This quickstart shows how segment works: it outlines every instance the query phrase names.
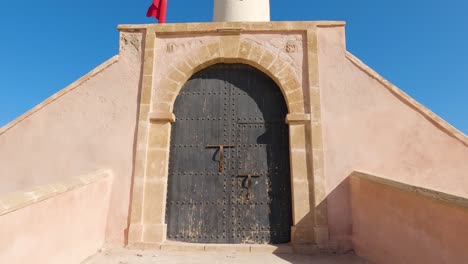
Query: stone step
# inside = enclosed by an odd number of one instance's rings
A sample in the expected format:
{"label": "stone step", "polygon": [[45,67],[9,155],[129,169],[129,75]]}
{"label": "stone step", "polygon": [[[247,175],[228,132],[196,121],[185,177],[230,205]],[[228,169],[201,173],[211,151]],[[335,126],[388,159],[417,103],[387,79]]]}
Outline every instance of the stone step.
{"label": "stone step", "polygon": [[324,251],[319,249],[316,244],[281,244],[277,245],[259,244],[212,244],[190,243],[171,241],[167,241],[160,244],[135,244],[127,247],[131,249],[147,249],[164,251],[169,252],[213,252],[246,253],[264,253],[287,254],[315,254],[324,253]]}

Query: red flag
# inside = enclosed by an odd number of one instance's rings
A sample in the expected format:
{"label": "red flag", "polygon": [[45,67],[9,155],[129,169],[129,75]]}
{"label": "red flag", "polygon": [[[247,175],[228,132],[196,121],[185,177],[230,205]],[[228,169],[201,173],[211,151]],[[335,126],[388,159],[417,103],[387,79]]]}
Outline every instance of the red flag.
{"label": "red flag", "polygon": [[153,17],[159,21],[159,23],[165,23],[166,19],[167,7],[167,0],[153,0],[153,2],[151,6],[149,8],[147,12],[147,17]]}

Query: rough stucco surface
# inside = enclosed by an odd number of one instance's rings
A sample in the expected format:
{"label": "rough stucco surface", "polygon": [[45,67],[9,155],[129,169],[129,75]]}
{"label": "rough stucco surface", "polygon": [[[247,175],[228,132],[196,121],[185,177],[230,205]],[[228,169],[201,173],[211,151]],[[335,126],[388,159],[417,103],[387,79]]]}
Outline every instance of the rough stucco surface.
{"label": "rough stucco surface", "polygon": [[2,180],[0,187],[0,194],[24,189],[59,181],[65,177],[74,177],[100,169],[109,169],[114,172],[115,182],[113,186],[107,234],[108,242],[120,244],[124,243],[124,231],[127,227],[133,159],[133,149],[137,112],[137,104],[140,73],[140,52],[141,34],[136,34],[124,36],[118,61],[66,93],[10,128],[0,135],[0,173]]}
{"label": "rough stucco surface", "polygon": [[351,185],[351,196],[353,231],[353,245],[358,255],[374,262],[383,264],[404,263],[425,263],[429,264],[452,263],[466,263],[468,256],[466,248],[468,240],[468,208],[456,206],[417,194],[400,190],[396,188],[363,179],[352,177],[350,181]]}
{"label": "rough stucco surface", "polygon": [[349,236],[351,232],[351,223],[349,207],[349,189],[347,184],[343,182],[354,170],[364,171],[397,181],[462,197],[468,197],[468,180],[466,176],[468,171],[468,148],[459,141],[439,128],[395,96],[380,83],[347,60],[345,56],[344,28],[324,28],[318,30],[318,47],[323,126],[324,130],[325,171],[327,183],[330,229],[332,239]]}
{"label": "rough stucco surface", "polygon": [[100,249],[104,243],[112,181],[111,177],[106,178],[77,189],[61,194],[10,213],[0,216],[0,263],[37,263],[60,264],[66,263],[77,264]]}

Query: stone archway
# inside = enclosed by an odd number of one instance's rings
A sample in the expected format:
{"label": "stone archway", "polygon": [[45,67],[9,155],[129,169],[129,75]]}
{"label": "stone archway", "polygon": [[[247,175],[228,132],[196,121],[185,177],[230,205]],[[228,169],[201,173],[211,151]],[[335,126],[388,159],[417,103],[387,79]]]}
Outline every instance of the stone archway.
{"label": "stone archway", "polygon": [[210,44],[199,48],[186,56],[178,59],[176,62],[172,63],[168,71],[163,73],[166,77],[157,86],[157,88],[152,96],[151,105],[154,112],[171,112],[173,104],[180,90],[188,79],[196,72],[209,66],[219,63],[243,63],[254,67],[262,71],[275,81],[280,88],[286,101],[288,108],[290,114],[305,114],[304,99],[304,95],[301,83],[293,69],[286,63],[279,58],[278,54],[274,54],[267,49],[253,42],[245,41],[240,41],[238,38],[226,37],[230,40]]}
{"label": "stone archway", "polygon": [[[259,44],[245,40],[241,41],[238,35],[220,36],[220,41],[203,46],[184,56],[179,57],[166,71],[157,73],[165,77],[158,83],[152,85],[153,91],[149,101],[151,110],[148,116],[150,122],[141,121],[137,147],[132,195],[132,204],[128,240],[130,244],[142,244],[160,243],[166,240],[166,229],[165,216],[171,123],[177,119],[172,112],[174,102],[184,84],[195,72],[217,63],[241,63],[250,65],[258,69],[273,79],[281,90],[287,105],[288,111],[286,121],[289,125],[291,180],[293,203],[293,222],[291,239],[293,243],[314,243],[315,239],[314,230],[314,216],[310,214],[314,211],[313,191],[309,187],[309,182],[312,177],[308,152],[306,123],[310,121],[310,114],[305,112],[305,99],[302,83],[297,77],[293,69],[278,56]],[[150,58],[148,63],[152,64],[154,53]]]}

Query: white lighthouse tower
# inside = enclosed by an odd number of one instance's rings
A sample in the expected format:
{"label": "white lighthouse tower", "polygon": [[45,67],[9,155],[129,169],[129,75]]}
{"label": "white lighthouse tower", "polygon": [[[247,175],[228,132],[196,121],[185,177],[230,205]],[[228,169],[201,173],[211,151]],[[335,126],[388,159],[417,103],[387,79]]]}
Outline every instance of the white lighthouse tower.
{"label": "white lighthouse tower", "polygon": [[213,19],[215,22],[230,21],[240,22],[263,21],[270,21],[270,5],[269,0],[214,0],[214,14]]}

